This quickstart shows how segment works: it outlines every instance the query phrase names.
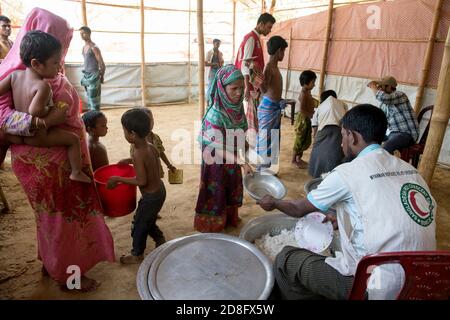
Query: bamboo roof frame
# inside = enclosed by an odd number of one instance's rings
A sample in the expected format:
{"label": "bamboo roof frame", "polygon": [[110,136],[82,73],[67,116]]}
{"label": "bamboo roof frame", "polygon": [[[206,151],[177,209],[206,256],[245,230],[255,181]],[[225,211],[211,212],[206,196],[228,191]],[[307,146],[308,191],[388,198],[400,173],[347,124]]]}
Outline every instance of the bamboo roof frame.
{"label": "bamboo roof frame", "polygon": [[[232,0],[233,8],[232,12],[210,11],[203,11],[203,0],[197,0],[197,9],[193,11],[189,4],[189,10],[179,9],[161,8],[144,6],[144,0],[140,1],[140,6],[109,4],[83,0],[64,0],[66,1],[77,2],[81,4],[84,25],[88,24],[86,9],[86,4],[100,5],[113,7],[137,9],[141,10],[141,75],[142,101],[144,107],[146,105],[145,88],[146,89],[144,71],[145,65],[144,34],[188,34],[189,42],[189,102],[191,95],[191,88],[190,33],[191,12],[197,12],[197,22],[199,54],[199,114],[202,119],[205,110],[204,73],[205,65],[204,44],[203,13],[231,13],[233,17],[233,56],[235,49],[235,27],[236,5],[237,0]],[[450,29],[445,42],[444,56],[442,61],[436,102],[430,126],[429,140],[424,152],[419,169],[426,181],[430,184],[450,116]],[[324,41],[324,45],[320,84],[320,92],[322,92],[326,73],[327,49],[330,41],[371,41],[400,42],[428,42],[427,50],[418,90],[418,98],[415,105],[416,111],[420,109],[420,104],[429,70],[429,66],[433,50],[434,43],[443,41],[436,38],[436,31],[440,19],[439,15],[442,5],[442,0],[437,0],[432,28],[429,39],[333,39],[330,34],[332,19],[332,10],[337,7],[348,4],[380,2],[384,0],[366,0],[351,2],[335,3],[330,0],[328,6],[327,34],[325,39],[298,39],[292,38],[292,29],[289,41]],[[189,33],[170,33],[144,32],[144,16],[145,10],[152,10],[182,12],[189,12]],[[327,5],[306,6],[287,9],[275,9],[276,1],[272,1],[270,11],[275,13],[290,10],[326,7]],[[267,9],[265,0],[261,0],[261,12],[265,12]],[[125,33],[135,33],[129,32],[96,31],[100,32]],[[292,68],[288,62],[288,74]],[[285,90],[287,94],[288,85]]]}

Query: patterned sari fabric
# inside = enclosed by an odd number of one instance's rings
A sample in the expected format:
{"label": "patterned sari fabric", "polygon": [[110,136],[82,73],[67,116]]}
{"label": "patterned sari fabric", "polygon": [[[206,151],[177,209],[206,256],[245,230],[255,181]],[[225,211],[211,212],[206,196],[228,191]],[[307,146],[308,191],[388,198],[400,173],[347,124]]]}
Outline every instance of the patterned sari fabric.
{"label": "patterned sari fabric", "polygon": [[[76,182],[69,179],[70,167],[67,157],[67,149],[63,147],[39,148],[26,145],[12,145],[11,150],[13,170],[25,192],[35,213],[37,228],[38,256],[53,279],[63,285],[68,277],[67,268],[72,265],[79,266],[82,275],[101,261],[114,261],[114,251],[111,233],[105,223],[101,204],[94,183],[88,184]],[[0,73],[4,77],[14,70],[25,68],[19,59],[19,43],[28,30],[39,30],[50,33],[60,40],[64,48],[63,57],[67,51],[73,32],[65,20],[47,11],[35,8],[28,15],[18,36],[10,54],[0,67]],[[77,134],[81,141],[83,166],[83,171],[92,177],[92,171],[88,154],[85,129],[79,115],[79,99],[75,90],[64,75],[60,74],[49,82],[51,86],[55,103],[67,103],[69,107],[66,123],[59,127]],[[11,122],[10,116],[18,115],[11,107],[13,103],[10,94],[0,97],[0,124]]]}
{"label": "patterned sari fabric", "polygon": [[242,104],[243,95],[237,104],[233,104],[226,95],[225,86],[243,78],[242,73],[231,64],[219,69],[208,93],[210,104],[202,123],[202,128],[199,140],[202,146],[202,151],[213,150],[210,154],[214,157],[217,149],[225,150],[234,156],[232,163],[225,163],[226,159],[220,158],[218,162],[209,163],[205,154],[202,158],[200,189],[196,207],[196,214],[193,226],[200,232],[220,232],[228,225],[237,226],[239,218],[237,208],[242,206],[243,192],[241,168],[236,159],[239,145],[232,139],[226,139],[227,130],[235,130],[245,141],[245,132],[247,128],[247,123]]}
{"label": "patterned sari fabric", "polygon": [[194,225],[197,230],[201,232],[220,232],[228,225],[236,227],[238,223],[238,213],[237,208],[242,206],[243,195],[242,176],[240,165],[234,164],[210,165],[202,164],[201,169],[200,191],[197,202]]}

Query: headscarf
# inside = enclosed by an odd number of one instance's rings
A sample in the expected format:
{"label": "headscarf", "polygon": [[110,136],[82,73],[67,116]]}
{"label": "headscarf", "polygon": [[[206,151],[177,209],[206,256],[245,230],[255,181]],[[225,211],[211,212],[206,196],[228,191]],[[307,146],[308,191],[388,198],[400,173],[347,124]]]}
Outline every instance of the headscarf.
{"label": "headscarf", "polygon": [[225,87],[230,84],[236,81],[244,78],[240,70],[230,63],[218,70],[211,85],[207,94],[209,106],[203,119],[204,124],[205,120],[217,128],[232,129],[241,129],[246,131],[248,127],[243,105],[243,101],[244,95],[242,94],[240,99],[237,104],[232,103],[226,94]]}
{"label": "headscarf", "polygon": [[209,106],[203,119],[201,131],[198,137],[198,141],[203,148],[207,146],[209,150],[220,148],[221,150],[225,146],[226,150],[234,154],[240,146],[235,144],[234,139],[227,139],[227,130],[233,130],[233,134],[238,134],[238,140],[245,140],[245,132],[248,127],[243,105],[243,93],[237,104],[233,104],[228,97],[226,93],[225,87],[230,84],[238,80],[243,78],[242,72],[233,65],[229,64],[219,69],[216,74],[207,95],[208,97]]}
{"label": "headscarf", "polygon": [[[33,30],[39,30],[51,34],[61,42],[62,48],[62,59],[61,64],[63,65],[73,34],[73,30],[66,20],[46,10],[39,8],[34,8],[28,15],[11,49],[8,54],[0,65],[0,80],[5,78],[11,73],[17,70],[25,70],[26,66],[22,62],[20,58],[20,43],[27,32]],[[60,73],[55,78],[46,80],[51,84],[53,95],[53,100],[57,103],[59,97],[63,97],[65,101],[69,101],[68,117],[66,123],[72,126],[81,127],[81,125],[78,114],[78,96],[72,92],[73,87],[71,87],[64,75]],[[0,97],[0,127],[14,111],[11,92]]]}

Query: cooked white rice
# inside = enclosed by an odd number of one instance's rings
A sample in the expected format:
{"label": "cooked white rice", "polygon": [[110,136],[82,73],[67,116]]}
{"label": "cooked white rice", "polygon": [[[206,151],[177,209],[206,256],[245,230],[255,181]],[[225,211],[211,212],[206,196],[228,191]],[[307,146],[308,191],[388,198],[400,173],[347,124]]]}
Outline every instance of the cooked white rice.
{"label": "cooked white rice", "polygon": [[265,234],[261,237],[255,240],[255,244],[272,262],[275,261],[276,256],[284,247],[288,245],[290,246],[299,247],[295,239],[294,229],[286,230],[288,229],[283,229],[279,235],[271,236],[270,237],[270,233]]}

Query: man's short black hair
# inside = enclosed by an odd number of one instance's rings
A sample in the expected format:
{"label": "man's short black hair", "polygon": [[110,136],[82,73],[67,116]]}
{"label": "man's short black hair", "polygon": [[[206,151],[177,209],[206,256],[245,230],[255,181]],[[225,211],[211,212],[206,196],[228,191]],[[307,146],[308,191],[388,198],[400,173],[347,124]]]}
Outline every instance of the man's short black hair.
{"label": "man's short black hair", "polygon": [[370,104],[360,104],[349,110],[344,116],[341,122],[343,128],[349,130],[357,132],[362,135],[363,139],[367,144],[372,143],[376,143],[380,144],[383,142],[387,128],[387,120],[384,112],[380,109]]}
{"label": "man's short black hair", "polygon": [[335,91],[333,90],[327,90],[323,92],[322,93],[320,96],[320,103],[324,102],[326,100],[331,96],[332,96],[337,99],[337,95]]}
{"label": "man's short black hair", "polygon": [[217,39],[213,39],[213,44],[217,43],[221,43],[221,40],[216,38]]}
{"label": "man's short black hair", "polygon": [[0,21],[3,21],[7,23],[11,23],[11,20],[7,17],[3,15],[0,15]]}
{"label": "man's short black hair", "polygon": [[26,33],[22,40],[20,44],[20,57],[22,61],[27,67],[31,67],[31,60],[36,59],[40,63],[44,63],[53,55],[61,51],[61,44],[58,39],[51,35],[47,33],[38,30],[34,30]]}
{"label": "man's short black hair", "polygon": [[269,55],[272,55],[276,53],[279,48],[284,49],[288,47],[288,44],[285,39],[280,36],[272,36],[267,43],[267,47]]}
{"label": "man's short black hair", "polygon": [[317,75],[312,71],[310,70],[306,70],[302,72],[299,78],[301,87],[302,86],[307,85],[312,81],[317,79]]}
{"label": "man's short black hair", "polygon": [[150,122],[148,114],[141,108],[135,108],[128,110],[122,115],[121,120],[122,126],[130,132],[134,132],[141,138],[145,138],[149,134],[150,130],[150,126],[149,122]]}
{"label": "man's short black hair", "polygon": [[103,117],[107,118],[106,117],[103,112],[95,110],[90,110],[82,115],[82,119],[84,123],[86,128],[88,128],[92,129],[96,128],[97,120]]}
{"label": "man's short black hair", "polygon": [[268,13],[264,13],[260,15],[257,21],[257,24],[264,23],[262,24],[270,23],[275,24],[276,20],[275,19],[271,14]]}
{"label": "man's short black hair", "polygon": [[92,31],[91,30],[90,28],[86,26],[82,26],[79,30],[80,31],[84,31],[90,35]]}

